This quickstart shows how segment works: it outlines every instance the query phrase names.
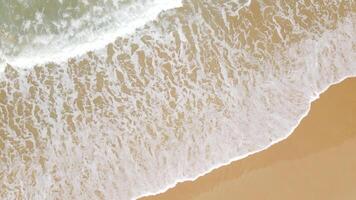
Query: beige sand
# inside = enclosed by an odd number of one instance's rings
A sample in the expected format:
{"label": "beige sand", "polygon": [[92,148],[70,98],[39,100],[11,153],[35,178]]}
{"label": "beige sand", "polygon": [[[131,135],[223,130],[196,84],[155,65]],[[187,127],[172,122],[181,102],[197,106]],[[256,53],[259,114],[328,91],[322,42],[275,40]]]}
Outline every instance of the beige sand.
{"label": "beige sand", "polygon": [[269,199],[273,200],[298,199],[335,199],[339,200],[348,199],[356,199],[356,77],[331,87],[316,101],[312,105],[310,112],[290,137],[266,150],[213,171],[195,181],[182,183],[165,193],[145,199],[205,199]]}

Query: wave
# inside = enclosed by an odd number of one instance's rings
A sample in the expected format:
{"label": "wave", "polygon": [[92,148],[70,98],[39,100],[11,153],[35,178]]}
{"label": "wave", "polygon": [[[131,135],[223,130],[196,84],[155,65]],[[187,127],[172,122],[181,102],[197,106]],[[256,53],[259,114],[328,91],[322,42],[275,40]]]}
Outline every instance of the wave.
{"label": "wave", "polygon": [[2,112],[0,119],[0,144],[3,149],[0,153],[0,166],[6,174],[0,178],[0,183],[6,185],[4,195],[10,199],[27,197],[43,199],[59,198],[70,199],[130,199],[162,192],[181,181],[192,180],[218,167],[262,150],[287,137],[309,110],[310,102],[329,86],[347,77],[356,75],[354,45],[355,22],[352,3],[333,1],[294,1],[244,1],[186,0],[181,7],[162,13],[158,19],[136,30],[134,34],[119,38],[98,53],[94,51],[62,64],[39,65],[25,71],[7,66],[0,82],[0,108]]}
{"label": "wave", "polygon": [[[149,0],[144,1],[140,0],[128,1],[96,1],[85,3],[81,1],[74,5],[70,6],[70,2],[66,0],[60,0],[49,3],[42,2],[38,7],[28,5],[24,2],[20,3],[20,8],[15,6],[19,3],[15,1],[8,6],[16,8],[23,13],[15,13],[10,9],[6,9],[2,11],[4,28],[0,27],[0,44],[2,48],[0,51],[0,72],[4,70],[6,64],[22,68],[27,68],[48,63],[58,63],[65,62],[70,58],[74,58],[83,55],[89,51],[95,51],[100,54],[100,50],[105,51],[105,46],[119,37],[134,33],[136,29],[143,26],[148,22],[156,19],[159,14],[163,11],[182,6],[181,0]],[[52,13],[50,8],[59,3],[57,10],[58,16],[51,20]],[[7,18],[11,19],[12,15],[19,16],[23,15],[20,22],[16,23],[11,20],[6,20]],[[30,12],[29,16],[22,14]],[[77,11],[77,7],[84,11]],[[76,18],[77,13],[82,13]],[[30,16],[36,16],[32,20]],[[31,5],[36,5],[34,1]],[[38,0],[37,4],[42,1]],[[44,12],[49,9],[48,13]]]}
{"label": "wave", "polygon": [[[313,76],[325,79],[323,83],[319,83],[317,87],[319,89],[314,88],[313,91],[303,91],[303,93],[307,93],[305,97],[307,98],[306,102],[302,105],[298,105],[301,110],[300,112],[292,117],[291,122],[285,130],[278,130],[279,133],[277,137],[251,151],[233,157],[221,162],[212,165],[208,168],[201,172],[194,174],[194,176],[176,179],[165,187],[154,192],[147,192],[131,199],[136,199],[156,195],[163,193],[180,183],[188,181],[193,181],[211,172],[216,169],[230,164],[235,161],[240,160],[254,154],[262,151],[288,138],[294,131],[308,114],[310,110],[312,102],[318,100],[321,94],[328,90],[332,86],[337,84],[349,78],[356,77],[356,68],[355,53],[352,46],[346,43],[353,44],[356,42],[349,34],[354,32],[354,23],[350,21],[347,21],[340,25],[336,30],[323,33],[319,38],[310,39],[305,41],[302,43],[289,47],[290,49],[286,51],[290,59],[307,60],[306,62],[301,62],[305,65],[298,66],[301,68],[299,73],[294,74],[296,79],[305,75],[307,71],[304,67],[314,67],[317,65],[323,65],[319,67],[326,69],[335,63],[339,64],[340,70],[344,67],[345,71],[339,72],[338,75],[329,73],[334,70],[331,69],[327,70],[329,74],[328,75],[334,76],[331,81],[326,74],[326,72],[316,71],[315,70]],[[319,57],[320,53],[328,50],[331,55],[333,52],[337,51],[343,55],[341,57],[324,55],[323,57]],[[299,87],[303,88],[310,87],[309,83],[314,81],[307,78]],[[278,81],[274,83],[275,89],[282,88],[284,83],[278,87]],[[281,55],[274,55],[276,57],[280,59]],[[304,49],[303,56],[299,55]],[[263,87],[265,83],[261,83],[260,87]],[[340,49],[337,49],[336,45],[337,43]],[[280,109],[288,109],[286,106]],[[269,114],[274,115],[272,110]],[[349,62],[345,61],[350,58]],[[332,46],[332,50],[328,49]],[[323,73],[325,73],[325,77],[323,77]],[[340,60],[343,63],[339,63]],[[347,33],[345,38],[345,33]]]}
{"label": "wave", "polygon": [[172,183],[163,188],[158,191],[145,193],[138,196],[131,198],[134,199],[140,199],[140,198],[152,196],[161,194],[167,192],[168,190],[173,188],[177,186],[177,184],[189,181],[194,181],[203,176],[210,173],[216,169],[229,165],[234,162],[243,159],[247,157],[265,150],[278,143],[288,138],[294,131],[299,125],[305,117],[309,114],[311,106],[311,104],[315,101],[319,99],[320,95],[327,91],[329,88],[340,83],[349,78],[351,78],[356,77],[356,72],[355,74],[344,77],[337,81],[331,84],[324,88],[321,92],[317,93],[317,97],[315,97],[311,99],[307,110],[299,119],[295,126],[291,128],[291,129],[288,134],[274,141],[262,148],[237,157],[232,158],[226,162],[223,162],[211,167],[211,168],[193,177],[186,177],[182,179],[177,179]]}

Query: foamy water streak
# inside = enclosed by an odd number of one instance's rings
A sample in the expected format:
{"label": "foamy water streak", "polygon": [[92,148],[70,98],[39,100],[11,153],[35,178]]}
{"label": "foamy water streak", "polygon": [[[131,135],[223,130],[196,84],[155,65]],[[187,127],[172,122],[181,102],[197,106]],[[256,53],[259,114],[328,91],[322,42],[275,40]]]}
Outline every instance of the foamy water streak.
{"label": "foamy water streak", "polygon": [[250,5],[240,9],[247,2],[231,1],[185,0],[183,7],[165,12],[155,21],[138,30],[135,34],[118,39],[107,47],[105,56],[92,52],[82,57],[70,60],[67,64],[39,66],[29,70],[23,70],[8,66],[2,76],[0,83],[0,172],[0,197],[4,199],[22,198],[29,199],[129,199],[163,191],[178,181],[193,179],[217,167],[261,150],[287,137],[309,110],[310,102],[329,86],[347,77],[356,75],[355,52],[355,3],[351,1],[251,1]]}
{"label": "foamy water streak", "polygon": [[114,41],[117,37],[126,35],[131,33],[148,22],[154,20],[160,12],[181,6],[181,0],[109,0],[103,1],[99,0],[89,1],[59,0],[48,1],[46,0],[36,0],[32,1],[26,0],[0,0],[0,73],[4,70],[6,63],[23,68],[30,68],[37,64],[45,64],[49,62],[66,62],[68,58],[83,55],[88,51],[92,51],[102,49],[109,43]]}

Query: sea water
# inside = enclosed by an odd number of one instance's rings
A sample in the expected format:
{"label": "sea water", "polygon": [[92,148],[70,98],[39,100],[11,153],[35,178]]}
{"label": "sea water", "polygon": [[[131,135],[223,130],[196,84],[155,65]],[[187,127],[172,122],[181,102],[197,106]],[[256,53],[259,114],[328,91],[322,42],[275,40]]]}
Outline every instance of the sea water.
{"label": "sea water", "polygon": [[218,167],[262,150],[289,136],[309,110],[310,103],[331,85],[356,74],[355,1],[323,1],[253,0],[249,2],[236,0],[132,1],[68,1],[21,0],[15,1],[0,0],[1,32],[0,40],[3,71],[0,77],[0,198],[5,199],[130,199],[161,192],[181,181],[192,180]]}
{"label": "sea water", "polygon": [[7,62],[20,67],[30,67],[37,64],[43,64],[49,62],[60,62],[74,56],[83,54],[88,51],[99,50],[103,48],[117,37],[132,33],[135,29],[156,18],[161,11],[181,6],[180,0],[101,0],[1,0],[0,5],[0,43],[1,47],[0,54],[0,59],[2,59],[2,69]]}

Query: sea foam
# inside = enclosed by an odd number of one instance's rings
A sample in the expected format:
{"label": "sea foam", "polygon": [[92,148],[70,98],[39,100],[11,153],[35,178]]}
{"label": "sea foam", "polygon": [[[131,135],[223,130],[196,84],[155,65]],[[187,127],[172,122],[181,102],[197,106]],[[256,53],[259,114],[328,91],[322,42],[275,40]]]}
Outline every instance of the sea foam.
{"label": "sea foam", "polygon": [[[70,58],[75,58],[84,54],[89,51],[95,51],[100,54],[100,50],[105,50],[105,46],[118,38],[132,33],[138,28],[143,26],[148,22],[154,20],[163,11],[182,6],[181,0],[151,0],[145,1],[139,0],[127,1],[129,2],[119,1],[105,1],[103,8],[98,5],[94,5],[79,18],[68,19],[65,12],[54,21],[48,20],[47,24],[43,23],[45,17],[50,18],[42,12],[48,8],[44,7],[40,7],[33,11],[34,15],[38,16],[31,21],[23,17],[25,22],[19,24],[16,30],[19,32],[16,36],[18,41],[10,42],[6,41],[10,36],[10,31],[0,30],[0,43],[3,47],[0,51],[0,72],[2,72],[7,64],[17,67],[24,68],[30,68],[36,65],[40,65],[48,63],[65,63]],[[38,24],[43,25],[38,27],[38,30],[49,29],[49,26],[55,24],[57,29],[54,31],[34,31],[34,33],[21,33],[27,30],[29,26],[35,26]],[[21,13],[15,13],[8,11],[10,15],[21,15]],[[104,9],[111,6],[112,8]],[[48,7],[52,6],[49,3]],[[58,1],[62,4],[64,2]]]}
{"label": "sea foam", "polygon": [[5,198],[62,199],[131,199],[164,191],[181,181],[193,180],[213,169],[262,150],[287,137],[309,110],[311,101],[329,86],[347,77],[356,75],[355,54],[355,21],[351,2],[327,1],[253,1],[247,2],[232,0],[223,1],[207,0],[186,0],[181,7],[162,13],[157,20],[149,22],[143,27],[136,29],[135,33],[121,37],[106,46],[103,51],[95,51],[63,63],[44,66],[40,65],[22,72],[19,68],[7,67],[0,81],[0,144],[2,148],[0,152],[0,170],[6,173],[0,178]]}

